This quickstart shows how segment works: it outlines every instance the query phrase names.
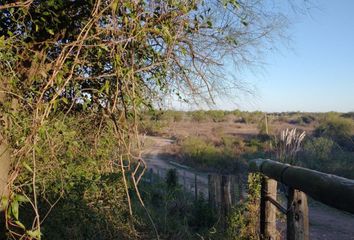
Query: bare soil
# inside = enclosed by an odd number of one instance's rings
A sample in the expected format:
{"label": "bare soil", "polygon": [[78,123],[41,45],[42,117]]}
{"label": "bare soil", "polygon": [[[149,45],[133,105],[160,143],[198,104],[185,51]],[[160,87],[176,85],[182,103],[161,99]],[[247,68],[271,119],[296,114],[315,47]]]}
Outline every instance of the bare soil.
{"label": "bare soil", "polygon": [[354,215],[334,209],[320,203],[316,202],[309,205],[310,223],[310,239],[315,240],[354,240]]}
{"label": "bare soil", "polygon": [[[259,134],[258,124],[252,124],[240,123],[236,122],[232,119],[228,119],[228,121],[220,122],[211,122],[213,121],[202,122],[184,121],[171,123],[163,129],[161,135],[172,138],[182,139],[191,136],[196,136],[205,137],[211,140],[211,141],[216,140],[221,136],[225,135],[229,135],[240,138],[244,139],[248,139],[255,136],[255,135]],[[291,124],[284,122],[272,122],[270,128],[270,132],[274,133],[278,133],[282,130],[289,128],[297,128],[306,132],[309,133],[313,131],[314,127],[313,125],[307,125],[303,126]]]}

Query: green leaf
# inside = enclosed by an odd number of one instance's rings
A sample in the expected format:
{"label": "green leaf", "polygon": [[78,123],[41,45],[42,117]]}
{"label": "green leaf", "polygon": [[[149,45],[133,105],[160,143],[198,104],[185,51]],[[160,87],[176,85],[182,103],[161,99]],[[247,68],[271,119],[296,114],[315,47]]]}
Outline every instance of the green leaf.
{"label": "green leaf", "polygon": [[49,34],[54,35],[54,33],[53,29],[46,28],[46,30]]}
{"label": "green leaf", "polygon": [[57,110],[58,106],[58,99],[54,100],[53,104],[53,108],[54,112]]}
{"label": "green leaf", "polygon": [[5,47],[5,36],[1,36],[0,39],[0,47]]}
{"label": "green leaf", "polygon": [[212,28],[212,24],[211,20],[207,20],[207,24],[209,28]]}
{"label": "green leaf", "polygon": [[7,208],[8,204],[8,198],[6,196],[2,196],[1,201],[1,207],[0,205],[1,208],[0,209],[4,209],[3,210],[6,208]]}
{"label": "green leaf", "polygon": [[116,12],[118,6],[119,0],[114,0],[111,5],[111,7],[114,13],[115,12]]}
{"label": "green leaf", "polygon": [[101,48],[105,50],[105,51],[109,51],[109,49],[107,45],[101,44],[100,47]]}
{"label": "green leaf", "polygon": [[12,214],[17,221],[19,217],[19,205],[18,201],[14,200],[11,204],[11,210]]}
{"label": "green leaf", "polygon": [[14,222],[16,223],[18,227],[22,228],[24,231],[26,228],[21,222],[17,220],[17,221]]}
{"label": "green leaf", "polygon": [[34,231],[30,230],[26,231],[26,232],[29,236],[33,238],[38,238],[36,239],[40,238],[40,236],[41,234],[39,229],[38,229]]}
{"label": "green leaf", "polygon": [[32,173],[33,173],[33,171],[31,167],[25,162],[22,163],[22,164],[26,169]]}
{"label": "green leaf", "polygon": [[21,202],[29,202],[28,198],[23,195],[17,194],[16,194],[14,198],[16,201]]}

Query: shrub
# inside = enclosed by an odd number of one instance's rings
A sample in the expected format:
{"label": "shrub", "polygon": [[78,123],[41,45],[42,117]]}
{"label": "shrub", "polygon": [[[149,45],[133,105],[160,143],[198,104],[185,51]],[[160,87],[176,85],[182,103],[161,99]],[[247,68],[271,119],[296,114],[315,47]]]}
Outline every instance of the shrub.
{"label": "shrub", "polygon": [[195,137],[191,137],[186,139],[185,139],[182,144],[182,151],[185,156],[191,160],[195,164],[205,167],[214,165],[213,162],[217,161],[220,154],[220,151],[213,145],[207,142],[200,138]]}
{"label": "shrub", "polygon": [[221,122],[225,120],[225,112],[221,110],[210,110],[206,112],[206,115],[210,118],[215,122]]}
{"label": "shrub", "polygon": [[163,112],[161,119],[162,120],[164,120],[170,122],[178,122],[182,121],[183,117],[183,112],[170,110],[166,110],[168,111]]}
{"label": "shrub", "polygon": [[195,137],[191,137],[186,139],[182,143],[182,152],[189,165],[200,168],[218,170],[224,172],[231,172],[240,171],[244,166],[244,162],[237,158],[237,150],[236,146],[240,143],[236,138],[235,142],[228,137],[222,139],[222,146],[217,147],[214,145],[200,138]]}
{"label": "shrub", "polygon": [[178,177],[176,169],[170,169],[167,171],[166,178],[166,184],[168,189],[175,189],[177,187],[178,183]]}
{"label": "shrub", "polygon": [[354,112],[347,112],[349,113],[345,113],[340,116],[346,118],[350,118],[354,119]]}
{"label": "shrub", "polygon": [[308,124],[312,123],[315,119],[315,117],[310,115],[305,115],[300,117],[303,123]]}
{"label": "shrub", "polygon": [[249,174],[248,179],[248,195],[246,201],[234,207],[229,217],[229,219],[227,231],[228,239],[243,240],[254,240],[259,239],[259,230],[258,232],[259,225],[258,221],[259,217],[259,207],[261,187],[261,178],[260,174]]}
{"label": "shrub", "polygon": [[153,136],[160,134],[162,130],[165,125],[164,123],[160,121],[155,121],[149,120],[147,121],[141,122],[141,124],[139,126],[139,131],[140,133],[144,133],[148,135]]}
{"label": "shrub", "polygon": [[320,137],[318,138],[314,138],[309,140],[305,142],[304,147],[305,159],[306,157],[307,162],[303,163],[307,166],[313,168],[318,168],[316,169],[323,167],[326,161],[330,160],[331,154],[333,150],[335,143],[333,140],[324,137]]}
{"label": "shrub", "polygon": [[213,211],[212,208],[208,202],[204,200],[203,196],[199,196],[197,200],[194,203],[192,214],[192,217],[189,223],[191,225],[198,229],[208,228],[208,229],[212,227],[215,223],[217,220],[216,216]]}
{"label": "shrub", "polygon": [[198,111],[194,111],[190,113],[191,115],[191,117],[192,121],[199,122],[205,121],[207,118],[204,111],[200,110]]}
{"label": "shrub", "polygon": [[290,119],[289,122],[290,124],[299,125],[304,125],[312,123],[315,119],[313,116],[309,115],[302,115],[304,116],[300,116],[294,119]]}
{"label": "shrub", "polygon": [[339,145],[347,150],[354,150],[354,144],[351,138],[351,135],[354,127],[353,122],[351,119],[347,119],[335,116],[332,116],[325,118],[315,130],[313,134],[317,137],[324,137],[329,138],[338,143]]}

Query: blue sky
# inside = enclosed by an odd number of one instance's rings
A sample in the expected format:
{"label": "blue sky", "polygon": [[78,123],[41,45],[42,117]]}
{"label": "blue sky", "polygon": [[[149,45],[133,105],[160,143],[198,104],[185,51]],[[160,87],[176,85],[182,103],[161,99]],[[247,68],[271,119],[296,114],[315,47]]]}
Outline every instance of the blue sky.
{"label": "blue sky", "polygon": [[[354,0],[343,0],[341,1],[318,1],[319,7],[311,10],[309,15],[298,16],[290,25],[291,42],[289,46],[279,45],[279,51],[267,54],[264,58],[265,64],[262,70],[256,71],[256,74],[245,71],[241,77],[249,83],[256,85],[255,96],[243,97],[229,102],[224,100],[218,101],[217,108],[226,109],[239,108],[243,110],[258,110],[271,112],[276,111],[301,111],[314,112],[337,111],[341,112],[354,111]],[[229,103],[236,102],[237,104]]]}

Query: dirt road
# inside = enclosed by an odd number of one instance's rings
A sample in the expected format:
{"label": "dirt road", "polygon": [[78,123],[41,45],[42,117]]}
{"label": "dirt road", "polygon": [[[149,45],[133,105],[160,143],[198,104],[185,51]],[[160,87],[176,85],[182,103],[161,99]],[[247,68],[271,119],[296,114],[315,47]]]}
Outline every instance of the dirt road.
{"label": "dirt road", "polygon": [[148,169],[156,174],[161,177],[164,178],[166,174],[169,169],[176,169],[178,176],[179,184],[183,186],[185,190],[195,193],[196,184],[197,182],[197,193],[203,193],[204,198],[208,196],[208,178],[207,174],[199,172],[191,168],[174,163],[169,160],[160,156],[164,153],[166,153],[166,147],[174,142],[172,140],[160,137],[155,137],[149,136],[145,139],[153,143],[143,152],[144,159],[148,165]]}

